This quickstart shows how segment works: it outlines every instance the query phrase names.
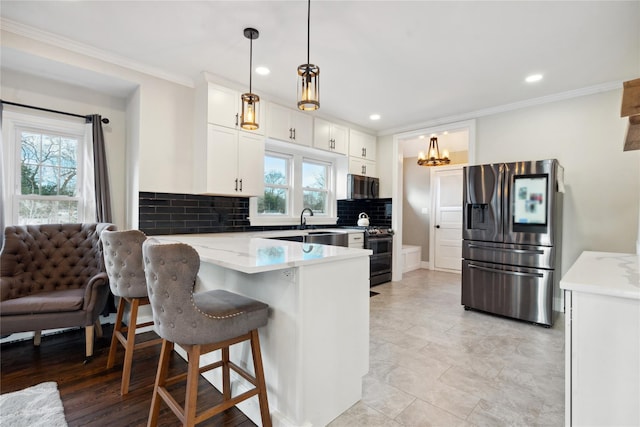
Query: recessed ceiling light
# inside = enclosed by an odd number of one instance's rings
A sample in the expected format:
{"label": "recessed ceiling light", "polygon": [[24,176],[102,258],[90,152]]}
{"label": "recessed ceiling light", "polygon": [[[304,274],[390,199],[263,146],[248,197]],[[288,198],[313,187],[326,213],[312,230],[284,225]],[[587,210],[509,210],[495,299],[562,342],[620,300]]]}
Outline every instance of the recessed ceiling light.
{"label": "recessed ceiling light", "polygon": [[270,71],[267,67],[261,66],[260,66],[255,69],[255,70],[257,74],[262,75],[267,75],[271,72]]}
{"label": "recessed ceiling light", "polygon": [[374,120],[378,120],[382,117],[378,114],[372,114],[369,116],[370,120],[376,121]]}
{"label": "recessed ceiling light", "polygon": [[533,74],[528,76],[527,76],[525,80],[528,83],[538,82],[538,81],[542,80],[543,76],[542,74]]}

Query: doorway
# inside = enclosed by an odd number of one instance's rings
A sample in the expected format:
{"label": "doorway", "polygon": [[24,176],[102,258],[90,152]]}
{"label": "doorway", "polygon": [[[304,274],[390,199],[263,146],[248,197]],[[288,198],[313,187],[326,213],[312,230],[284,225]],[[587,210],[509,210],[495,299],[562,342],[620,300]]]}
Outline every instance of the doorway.
{"label": "doorway", "polygon": [[[392,195],[393,199],[392,226],[394,232],[393,281],[402,280],[403,266],[401,245],[420,245],[422,249],[421,268],[435,268],[436,264],[432,250],[435,245],[431,241],[435,234],[435,214],[431,202],[431,189],[430,170],[455,166],[461,168],[463,164],[474,164],[475,136],[475,119],[462,122],[434,126],[394,135],[392,153],[397,156],[392,165]],[[440,150],[448,149],[452,162],[451,166],[428,167],[417,166],[418,151],[427,151],[429,136],[438,136]],[[447,145],[451,139],[460,135],[464,136],[462,145],[467,149],[463,159],[455,155],[460,149],[452,149]],[[415,187],[418,192],[430,192],[428,196],[419,196],[416,204],[415,191],[408,187]],[[447,240],[446,233],[440,233],[442,243]],[[411,175],[413,169],[413,177],[407,177],[405,183],[405,175]],[[418,239],[418,243],[414,243],[410,239]],[[405,210],[409,215],[405,221]]]}

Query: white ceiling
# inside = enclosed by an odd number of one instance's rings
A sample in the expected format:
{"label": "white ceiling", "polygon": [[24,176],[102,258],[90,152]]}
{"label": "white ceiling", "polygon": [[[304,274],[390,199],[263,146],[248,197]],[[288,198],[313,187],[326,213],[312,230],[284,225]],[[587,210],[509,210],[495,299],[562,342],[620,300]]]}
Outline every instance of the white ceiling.
{"label": "white ceiling", "polygon": [[[533,1],[316,1],[311,1],[311,62],[321,67],[321,116],[338,118],[381,133],[542,97],[635,79],[640,75],[640,1]],[[268,66],[272,73],[265,77],[253,74],[253,91],[263,97],[283,100],[295,108],[297,66],[306,62],[307,2],[303,0],[289,1],[1,1],[1,18],[75,41],[74,48],[93,49],[188,85],[206,71],[249,88],[249,41],[243,35],[244,27],[258,28],[261,37],[253,42],[253,64]],[[16,68],[88,85],[94,83],[107,91],[111,83],[116,94],[128,90],[127,83],[38,62],[38,58],[3,48],[2,67]],[[524,78],[531,73],[544,73],[544,79],[536,84],[524,84]],[[371,113],[381,114],[381,120],[372,123],[368,118]]]}

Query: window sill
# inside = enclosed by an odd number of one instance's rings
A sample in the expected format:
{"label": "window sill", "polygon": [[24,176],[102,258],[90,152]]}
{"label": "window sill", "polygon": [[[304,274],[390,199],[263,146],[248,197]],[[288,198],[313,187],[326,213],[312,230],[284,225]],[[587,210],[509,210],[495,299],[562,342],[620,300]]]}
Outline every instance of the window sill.
{"label": "window sill", "polygon": [[[250,225],[253,226],[283,226],[287,225],[296,226],[300,225],[300,217],[249,217]],[[316,216],[305,216],[307,226],[318,225],[334,225],[338,222],[338,217]]]}

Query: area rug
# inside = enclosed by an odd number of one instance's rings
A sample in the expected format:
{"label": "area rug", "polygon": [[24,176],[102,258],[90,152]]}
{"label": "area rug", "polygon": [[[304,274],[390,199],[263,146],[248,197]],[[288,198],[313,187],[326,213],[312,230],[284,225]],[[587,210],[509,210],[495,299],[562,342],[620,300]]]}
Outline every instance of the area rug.
{"label": "area rug", "polygon": [[23,427],[32,427],[36,426],[45,427],[66,427],[67,425],[64,414],[64,409],[61,401],[56,382],[46,382],[18,391],[0,395],[0,426]]}

